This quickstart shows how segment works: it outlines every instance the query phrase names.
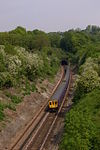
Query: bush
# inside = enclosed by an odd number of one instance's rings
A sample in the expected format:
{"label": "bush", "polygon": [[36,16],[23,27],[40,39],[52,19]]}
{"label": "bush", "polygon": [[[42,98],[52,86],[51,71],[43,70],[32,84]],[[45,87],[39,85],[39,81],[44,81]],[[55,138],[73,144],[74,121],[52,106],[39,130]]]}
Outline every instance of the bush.
{"label": "bush", "polygon": [[17,53],[16,49],[13,48],[15,47],[9,44],[6,44],[4,49],[6,53],[12,55],[16,55]]}
{"label": "bush", "polygon": [[14,111],[16,111],[16,108],[14,104],[13,103],[10,103],[6,104],[6,107]]}
{"label": "bush", "polygon": [[3,112],[4,108],[4,105],[0,103],[0,121],[4,119],[5,116]]}
{"label": "bush", "polygon": [[65,127],[65,133],[64,133],[62,141],[60,147],[61,150],[82,150],[80,149],[89,150],[99,150],[100,146],[100,110],[100,90],[95,90],[85,96],[84,98],[81,98],[80,102],[74,106],[70,112],[66,114]]}
{"label": "bush", "polygon": [[13,80],[11,76],[8,72],[3,72],[1,73],[0,74],[0,88],[4,87],[8,88],[13,86]]}
{"label": "bush", "polygon": [[34,85],[36,84],[32,84],[31,87],[31,91],[33,92],[37,90],[36,86]]}
{"label": "bush", "polygon": [[81,66],[80,71],[80,76],[79,76],[77,81],[76,82],[76,90],[74,100],[75,101],[79,100],[83,95],[84,97],[84,93],[85,94],[92,91],[92,90],[97,88],[100,89],[100,78],[98,74],[98,72],[99,68],[97,64],[93,62],[94,61],[90,58],[88,58],[84,65]]}
{"label": "bush", "polygon": [[16,104],[20,103],[21,101],[22,103],[22,99],[19,97],[15,95],[12,95],[11,97],[11,101]]}
{"label": "bush", "polygon": [[22,100],[19,96],[13,95],[12,94],[7,92],[6,95],[6,96],[10,98],[13,103],[17,104],[21,102],[22,102]]}

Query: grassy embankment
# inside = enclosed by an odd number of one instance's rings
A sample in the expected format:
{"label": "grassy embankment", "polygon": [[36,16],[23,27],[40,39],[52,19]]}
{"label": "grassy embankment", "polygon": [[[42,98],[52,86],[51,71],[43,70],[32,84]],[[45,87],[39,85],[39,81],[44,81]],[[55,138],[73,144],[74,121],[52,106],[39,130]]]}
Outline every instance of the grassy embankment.
{"label": "grassy embankment", "polygon": [[[78,73],[76,83],[76,88],[75,95],[73,100],[74,104],[70,112],[66,114],[65,123],[65,131],[59,149],[64,150],[99,150],[100,148],[100,37],[100,27],[99,29],[99,33],[97,30],[94,34],[94,26],[90,33],[88,30],[82,31],[71,31],[69,38],[65,36],[64,40],[65,40],[70,47],[70,43],[72,44],[71,51],[69,54],[69,56],[73,64],[77,65],[78,69]],[[70,41],[68,40],[70,37]]]}
{"label": "grassy embankment", "polygon": [[37,30],[31,31],[25,31],[27,30],[21,27],[19,27],[14,30],[9,32],[1,33],[0,34],[0,121],[4,119],[5,118],[4,111],[7,108],[11,109],[16,112],[16,105],[22,101],[25,95],[29,95],[32,92],[36,91],[38,92],[36,88],[36,83],[39,78],[41,83],[45,78],[52,79],[57,72],[58,71],[61,59],[65,56],[65,54],[60,48],[56,48],[56,46],[51,47],[51,41],[46,33]]}

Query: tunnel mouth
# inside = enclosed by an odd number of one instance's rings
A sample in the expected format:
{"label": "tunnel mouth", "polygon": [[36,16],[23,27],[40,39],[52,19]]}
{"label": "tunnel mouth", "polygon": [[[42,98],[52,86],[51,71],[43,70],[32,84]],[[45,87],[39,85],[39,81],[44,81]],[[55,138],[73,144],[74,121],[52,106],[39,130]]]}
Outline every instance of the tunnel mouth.
{"label": "tunnel mouth", "polygon": [[61,62],[62,67],[64,65],[68,65],[68,61],[63,59]]}

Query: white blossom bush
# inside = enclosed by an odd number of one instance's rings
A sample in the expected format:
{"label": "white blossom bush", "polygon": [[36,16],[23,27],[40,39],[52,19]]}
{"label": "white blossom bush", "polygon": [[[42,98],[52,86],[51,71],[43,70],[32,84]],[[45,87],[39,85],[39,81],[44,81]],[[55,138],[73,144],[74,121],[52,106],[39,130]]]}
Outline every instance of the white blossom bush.
{"label": "white blossom bush", "polygon": [[99,68],[98,64],[94,63],[93,59],[89,58],[88,58],[85,63],[81,66],[80,70],[80,74],[77,79],[76,82],[76,90],[75,99],[78,99],[83,95],[89,92],[90,92],[95,89],[98,88],[100,89],[100,78],[98,72]]}
{"label": "white blossom bush", "polygon": [[80,85],[84,87],[85,90],[86,88],[86,92],[89,92],[96,88],[100,88],[100,77],[99,77],[97,72],[96,71],[91,69],[91,66],[87,71],[83,72],[80,78],[79,83],[82,84]]}
{"label": "white blossom bush", "polygon": [[88,57],[86,61],[80,68],[80,73],[87,71],[89,69],[97,71],[99,70],[99,68],[98,64],[94,62],[94,61],[90,56],[89,59]]}
{"label": "white blossom bush", "polygon": [[29,52],[24,49],[25,48],[20,48],[16,47],[16,48],[18,55],[18,56],[22,63],[22,67],[24,72],[23,73],[27,76],[29,80],[34,80],[39,69],[43,68],[44,63],[43,60],[38,54]]}
{"label": "white blossom bush", "polygon": [[4,50],[4,46],[2,45],[0,45],[0,55],[1,53],[4,58],[6,55],[5,51]]}
{"label": "white blossom bush", "polygon": [[20,59],[19,60],[18,56],[14,55],[16,56],[13,56],[9,57],[7,61],[8,69],[10,73],[10,74],[15,75],[17,75],[21,68],[22,63]]}
{"label": "white blossom bush", "polygon": [[[25,84],[25,82],[27,79],[31,81],[33,81],[37,79],[39,77],[44,78],[47,76],[53,76],[56,72],[59,65],[59,63],[63,54],[58,49],[58,52],[50,48],[43,48],[40,53],[40,51],[35,51],[34,53],[29,51],[25,50],[25,48],[19,47],[15,47],[11,45],[7,45],[3,46],[1,44],[0,49],[0,74],[1,72],[0,81],[0,87],[4,86],[5,85],[5,81],[10,86],[15,85]],[[12,81],[12,83],[10,83],[10,78]],[[7,81],[8,79],[9,81],[9,82]]]}
{"label": "white blossom bush", "polygon": [[34,64],[34,67],[38,67],[39,65],[43,65],[43,61],[39,56],[38,54],[31,53],[27,51],[23,48],[20,48],[16,47],[17,52],[18,54],[17,53],[18,57],[22,60],[21,61],[27,65],[30,65],[30,69],[32,65],[33,66]]}
{"label": "white blossom bush", "polygon": [[3,48],[5,47],[1,46],[0,47],[0,72],[7,70],[5,68],[6,57],[6,54]]}

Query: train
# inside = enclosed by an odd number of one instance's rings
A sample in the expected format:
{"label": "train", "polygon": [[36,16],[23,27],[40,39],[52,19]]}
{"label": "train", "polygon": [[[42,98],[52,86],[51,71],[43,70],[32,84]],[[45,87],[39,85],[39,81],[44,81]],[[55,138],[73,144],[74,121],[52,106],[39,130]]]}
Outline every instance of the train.
{"label": "train", "polygon": [[48,103],[48,107],[50,111],[58,110],[65,95],[66,91],[66,90],[68,87],[69,82],[70,78],[70,67],[71,66],[67,65],[62,66],[64,67],[64,72],[65,72],[63,80],[61,82],[54,93],[51,97]]}

